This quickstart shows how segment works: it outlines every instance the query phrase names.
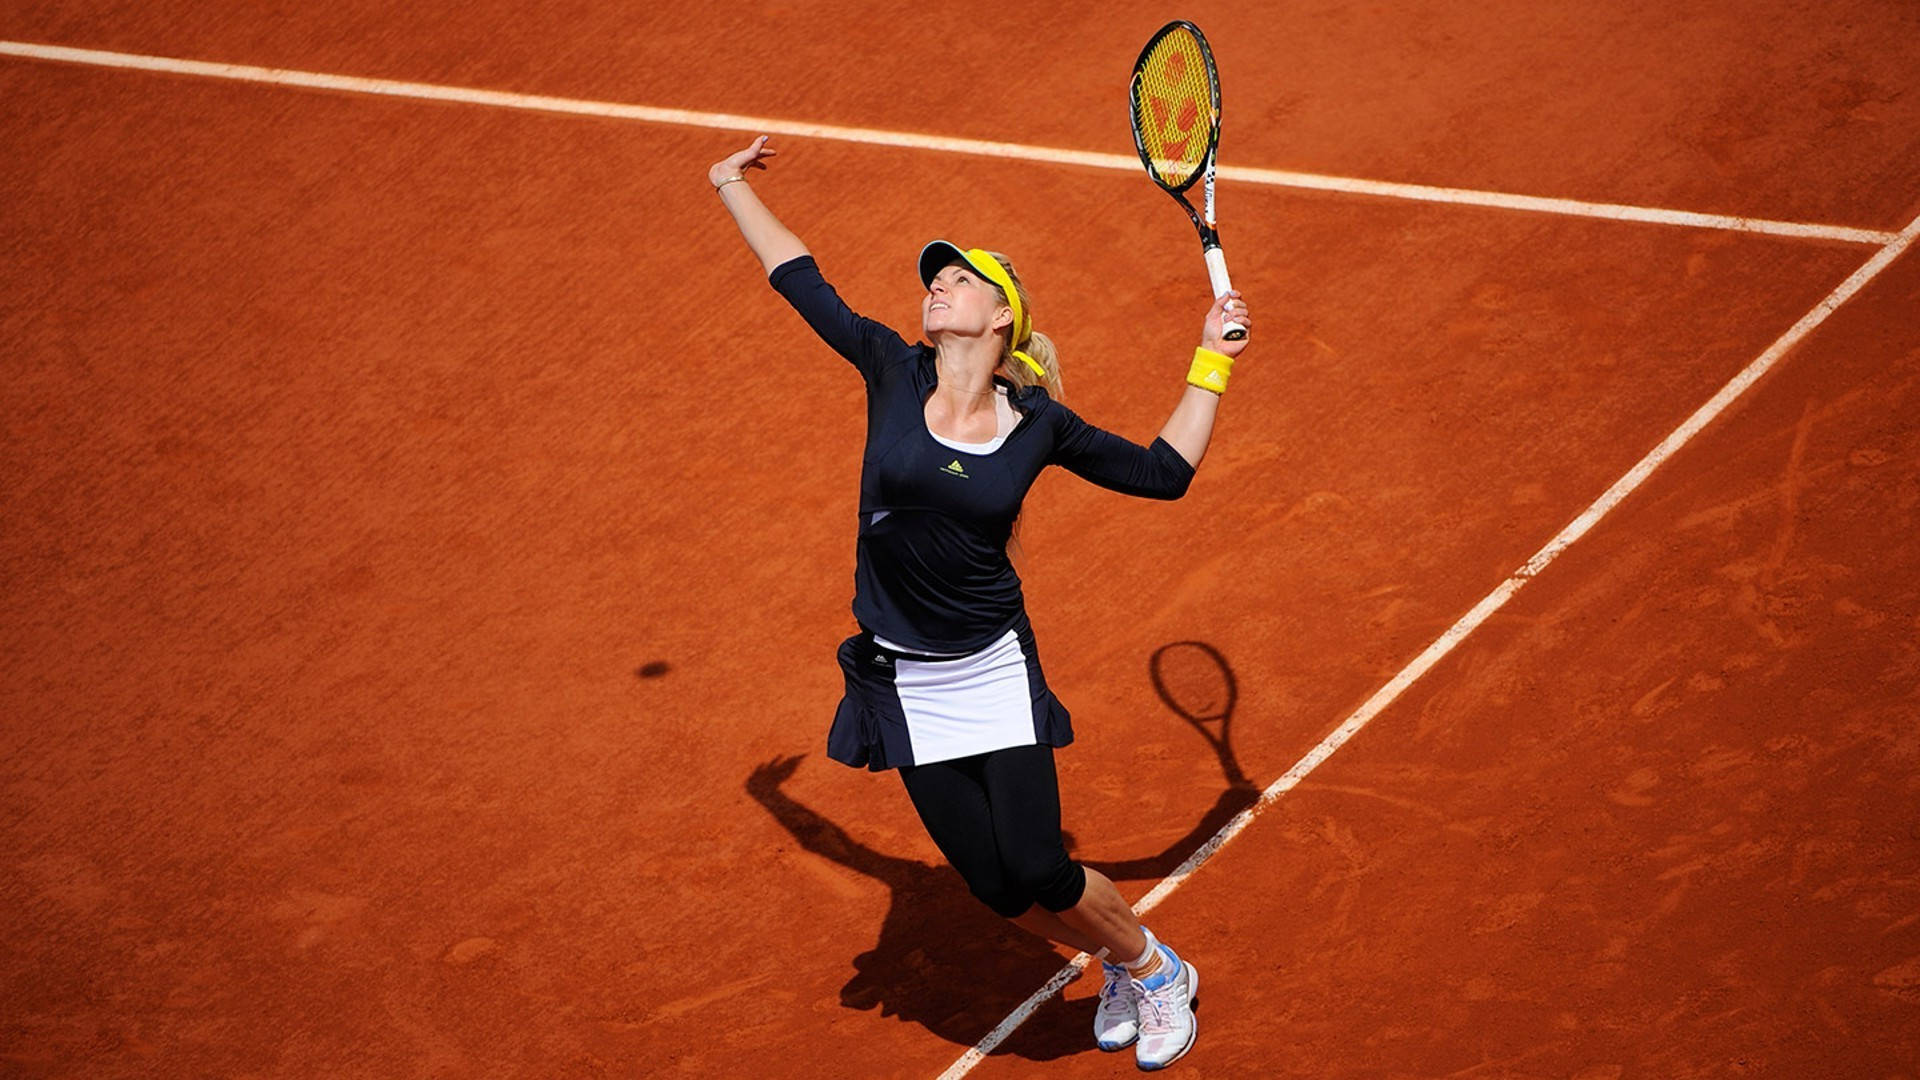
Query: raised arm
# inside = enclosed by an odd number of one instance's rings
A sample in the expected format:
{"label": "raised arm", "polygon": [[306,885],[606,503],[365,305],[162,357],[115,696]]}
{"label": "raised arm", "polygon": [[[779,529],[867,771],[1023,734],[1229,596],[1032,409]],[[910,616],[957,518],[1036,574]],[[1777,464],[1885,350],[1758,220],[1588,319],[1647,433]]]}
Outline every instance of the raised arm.
{"label": "raised arm", "polygon": [[714,164],[709,171],[709,177],[748,245],[767,273],[783,263],[810,253],[804,243],[781,223],[761,201],[745,180],[749,170],[766,170],[765,159],[778,154],[767,146],[768,136],[760,136],[748,147]]}
{"label": "raised arm", "polygon": [[[1190,382],[1159,436],[1175,449],[1188,464],[1197,468],[1209,444],[1221,394]],[[1231,310],[1233,320],[1251,330],[1252,321],[1238,291],[1232,290],[1215,301],[1204,322],[1201,349],[1226,357],[1230,361],[1244,351],[1249,338],[1228,342],[1222,338],[1222,324],[1227,313]],[[1213,363],[1202,355],[1197,357],[1194,373],[1199,375],[1203,365]],[[1224,391],[1226,378],[1224,372],[1220,375],[1220,390]]]}
{"label": "raised arm", "polygon": [[751,250],[762,264],[769,283],[828,345],[852,363],[870,383],[906,346],[897,333],[882,324],[854,313],[821,274],[807,247],[770,212],[744,180],[750,170],[767,168],[763,160],[777,152],[766,147],[767,137],[762,135],[746,148],[712,165],[709,176]]}

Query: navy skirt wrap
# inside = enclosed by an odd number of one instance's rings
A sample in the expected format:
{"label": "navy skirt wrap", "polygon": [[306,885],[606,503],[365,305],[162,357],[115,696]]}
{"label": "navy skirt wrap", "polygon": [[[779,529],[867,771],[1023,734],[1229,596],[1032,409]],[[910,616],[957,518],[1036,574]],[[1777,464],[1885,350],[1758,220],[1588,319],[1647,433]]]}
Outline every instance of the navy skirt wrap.
{"label": "navy skirt wrap", "polygon": [[[983,753],[1011,746],[1029,745],[1066,746],[1073,740],[1069,713],[1045,683],[1028,618],[1023,613],[1008,632],[1014,639],[963,657],[940,657],[888,649],[876,643],[872,634],[864,630],[840,643],[838,654],[845,689],[828,734],[828,756],[845,765],[879,771],[929,762],[915,760],[915,728],[920,727],[922,745],[931,743],[925,716],[916,716],[912,692],[904,696],[895,679],[903,664],[918,676],[958,674],[963,685],[974,672],[966,668],[991,654],[1002,658],[994,663],[1025,666],[1025,701],[1014,704],[1029,713],[1024,723],[1008,715],[1005,694],[970,696],[963,688],[938,700],[944,726],[940,740],[946,757],[953,757],[955,715],[966,725],[968,710],[979,709],[980,738],[967,744],[967,753]],[[1008,671],[979,672],[981,676],[998,677],[1003,688]]]}

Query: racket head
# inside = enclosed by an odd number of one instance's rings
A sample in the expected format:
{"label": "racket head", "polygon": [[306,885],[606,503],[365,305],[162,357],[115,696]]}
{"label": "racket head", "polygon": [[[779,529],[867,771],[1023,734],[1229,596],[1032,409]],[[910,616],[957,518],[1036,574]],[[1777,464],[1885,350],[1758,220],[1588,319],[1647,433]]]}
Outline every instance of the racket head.
{"label": "racket head", "polygon": [[1175,20],[1160,28],[1147,43],[1136,62],[1129,88],[1132,129],[1138,154],[1153,180],[1170,193],[1184,192],[1208,171],[1219,141],[1221,110],[1219,80],[1210,47],[1198,27],[1187,20]]}

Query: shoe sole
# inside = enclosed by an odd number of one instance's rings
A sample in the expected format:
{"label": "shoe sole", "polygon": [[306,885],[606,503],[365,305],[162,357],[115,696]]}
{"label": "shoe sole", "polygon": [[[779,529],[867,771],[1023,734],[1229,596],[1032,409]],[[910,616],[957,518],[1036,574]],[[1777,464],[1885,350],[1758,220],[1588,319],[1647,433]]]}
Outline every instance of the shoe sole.
{"label": "shoe sole", "polygon": [[[1136,1060],[1136,1065],[1142,1071],[1157,1071],[1165,1068],[1176,1062],[1188,1052],[1197,1040],[1198,1023],[1196,1014],[1187,1042],[1179,1051],[1165,1062],[1154,1064],[1143,1063]],[[1189,961],[1187,964],[1190,983],[1189,1011],[1197,1014],[1199,1003],[1199,985],[1197,969]]]}

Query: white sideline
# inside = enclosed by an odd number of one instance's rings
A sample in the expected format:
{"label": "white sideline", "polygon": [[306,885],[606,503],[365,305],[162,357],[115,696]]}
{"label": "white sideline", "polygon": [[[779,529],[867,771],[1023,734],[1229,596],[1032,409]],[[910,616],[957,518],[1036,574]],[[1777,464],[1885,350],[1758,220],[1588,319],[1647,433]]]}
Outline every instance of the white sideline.
{"label": "white sideline", "polygon": [[[1127,171],[1143,168],[1135,156],[884,130],[818,124],[743,115],[666,108],[163,57],[14,41],[0,41],[0,54],[32,59],[324,90],[599,117],[742,132],[772,134]],[[1540,213],[1879,245],[1895,242],[1898,233],[1828,224],[1790,222],[1657,208],[1373,180],[1241,166],[1221,166],[1218,178],[1235,182]]]}
{"label": "white sideline", "polygon": [[[1551,540],[1446,631],[1262,793],[1256,803],[1236,815],[1133,906],[1136,915],[1144,916],[1184,883],[1188,877],[1251,823],[1264,809],[1295,786],[1348,741],[1641,484],[1654,471],[1724,411],[1787,352],[1901,254],[1920,236],[1920,217],[1916,219],[1816,305],[1684,421]],[[1081,952],[942,1073],[939,1080],[957,1080],[967,1074],[1047,1000],[1075,979],[1093,959]]]}

